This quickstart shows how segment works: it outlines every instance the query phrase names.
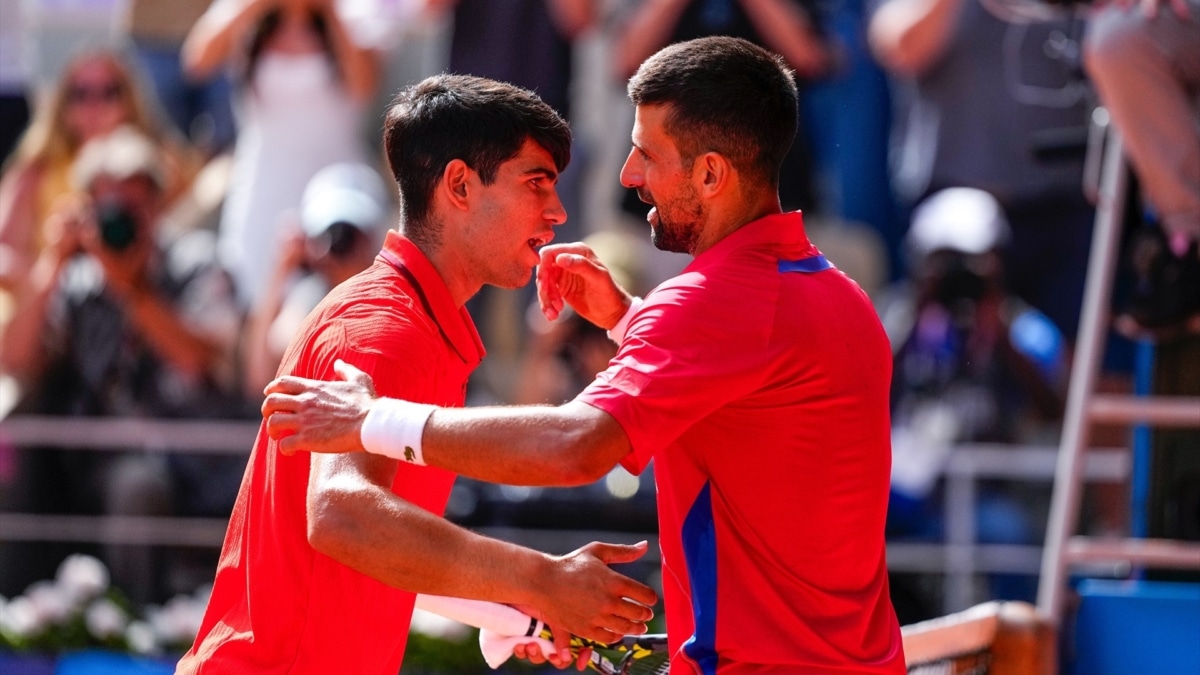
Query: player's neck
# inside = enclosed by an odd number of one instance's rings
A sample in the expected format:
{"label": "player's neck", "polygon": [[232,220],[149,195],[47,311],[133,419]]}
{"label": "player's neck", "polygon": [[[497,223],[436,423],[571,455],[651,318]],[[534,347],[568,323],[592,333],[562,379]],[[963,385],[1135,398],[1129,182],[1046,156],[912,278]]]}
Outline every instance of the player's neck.
{"label": "player's neck", "polygon": [[704,232],[698,241],[693,255],[699,255],[745,225],[767,216],[781,213],[782,209],[777,194],[773,191],[760,190],[750,198],[713,204]]}

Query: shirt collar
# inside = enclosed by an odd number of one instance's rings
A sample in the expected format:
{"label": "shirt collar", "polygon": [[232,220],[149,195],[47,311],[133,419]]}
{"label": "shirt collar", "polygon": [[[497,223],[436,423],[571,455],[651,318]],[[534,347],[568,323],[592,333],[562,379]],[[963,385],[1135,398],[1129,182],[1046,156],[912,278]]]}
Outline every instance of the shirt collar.
{"label": "shirt collar", "polygon": [[692,269],[699,265],[707,265],[723,259],[737,249],[750,246],[770,246],[780,257],[788,259],[800,259],[820,254],[818,250],[808,239],[804,227],[801,211],[795,211],[769,215],[747,223],[731,233],[695,258],[688,268]]}
{"label": "shirt collar", "polygon": [[395,266],[402,272],[407,272],[431,315],[448,341],[464,362],[473,367],[483,360],[486,351],[472,319],[465,307],[456,306],[443,279],[424,253],[408,239],[394,230],[388,230],[380,256],[386,263]]}

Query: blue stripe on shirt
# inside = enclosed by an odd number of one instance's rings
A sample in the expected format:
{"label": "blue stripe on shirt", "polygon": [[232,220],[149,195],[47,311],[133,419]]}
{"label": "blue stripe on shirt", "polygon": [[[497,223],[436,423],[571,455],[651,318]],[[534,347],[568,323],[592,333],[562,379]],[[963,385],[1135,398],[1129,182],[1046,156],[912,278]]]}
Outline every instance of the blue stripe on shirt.
{"label": "blue stripe on shirt", "polygon": [[717,560],[715,528],[712,512],[710,484],[706,482],[690,508],[684,520],[681,535],[691,591],[695,631],[693,635],[683,646],[684,653],[694,661],[705,675],[715,675],[718,663],[718,656],[715,645],[717,598]]}
{"label": "blue stripe on shirt", "polygon": [[778,269],[780,273],[791,272],[814,273],[830,269],[834,266],[822,255],[818,254],[810,257],[797,260],[781,260],[778,264]]}

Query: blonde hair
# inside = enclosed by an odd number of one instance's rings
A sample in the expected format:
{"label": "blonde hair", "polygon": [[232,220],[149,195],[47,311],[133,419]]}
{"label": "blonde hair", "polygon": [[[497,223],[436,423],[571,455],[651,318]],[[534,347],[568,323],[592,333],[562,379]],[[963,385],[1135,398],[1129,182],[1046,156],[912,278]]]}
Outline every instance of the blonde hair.
{"label": "blonde hair", "polygon": [[145,90],[133,68],[121,52],[108,48],[92,48],[80,52],[70,59],[54,86],[38,101],[30,125],[22,135],[11,159],[14,166],[34,164],[43,165],[53,162],[70,160],[82,146],[84,139],[74,138],[66,125],[65,116],[71,84],[76,71],[85,64],[97,60],[105,61],[121,86],[121,97],[127,113],[125,122],[153,140],[163,142],[166,134],[156,107],[142,94]]}

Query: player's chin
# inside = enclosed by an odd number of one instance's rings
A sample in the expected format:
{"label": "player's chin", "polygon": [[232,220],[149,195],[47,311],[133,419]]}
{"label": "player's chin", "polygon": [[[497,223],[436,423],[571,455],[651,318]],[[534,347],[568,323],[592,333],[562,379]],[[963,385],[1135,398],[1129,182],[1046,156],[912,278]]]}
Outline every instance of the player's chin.
{"label": "player's chin", "polygon": [[537,265],[530,265],[512,269],[503,279],[499,279],[493,284],[501,288],[512,290],[521,289],[528,285],[534,279],[534,271]]}

